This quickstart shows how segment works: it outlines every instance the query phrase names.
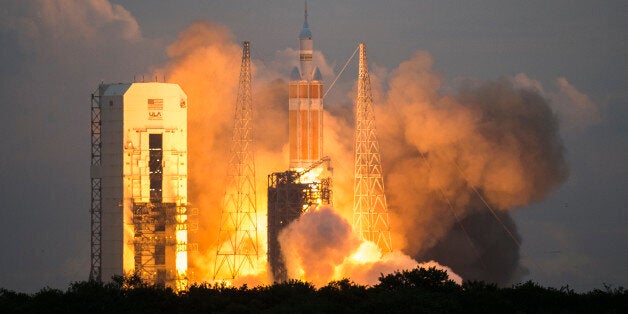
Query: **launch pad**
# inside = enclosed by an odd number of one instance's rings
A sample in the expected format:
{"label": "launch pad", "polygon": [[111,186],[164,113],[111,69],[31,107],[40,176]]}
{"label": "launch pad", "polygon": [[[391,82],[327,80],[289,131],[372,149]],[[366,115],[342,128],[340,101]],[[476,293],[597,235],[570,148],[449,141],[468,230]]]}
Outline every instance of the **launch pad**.
{"label": "launch pad", "polygon": [[[187,199],[187,96],[178,85],[161,83],[101,84],[98,92],[92,95],[92,146],[91,261],[90,278],[97,281],[116,275],[136,273],[149,283],[182,290],[186,288],[192,274],[188,269],[188,253],[199,251],[193,236],[198,227]],[[292,70],[288,87],[288,113],[289,163],[288,170],[269,174],[267,180],[267,253],[270,277],[276,282],[289,280],[287,265],[279,240],[282,230],[305,213],[317,207],[333,203],[331,158],[323,156],[323,101],[325,96],[321,72],[313,62],[313,41],[307,18],[306,6],[304,25],[299,37],[299,65]],[[250,42],[244,42],[225,197],[221,209],[220,224],[212,279],[230,281],[244,275],[258,275],[262,270],[258,261],[264,250],[259,247],[253,139],[253,105],[251,89]],[[365,46],[361,43],[358,94],[356,105],[356,145],[353,228],[367,240],[373,241],[385,252],[392,251],[378,142],[375,134],[372,101]]]}

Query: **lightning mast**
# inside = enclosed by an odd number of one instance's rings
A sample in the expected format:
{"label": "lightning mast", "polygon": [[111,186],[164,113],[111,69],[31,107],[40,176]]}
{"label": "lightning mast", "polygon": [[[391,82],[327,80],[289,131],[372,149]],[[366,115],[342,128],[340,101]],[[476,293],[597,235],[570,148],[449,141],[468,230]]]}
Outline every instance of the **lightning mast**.
{"label": "lightning mast", "polygon": [[250,42],[246,41],[243,44],[243,51],[239,82],[239,87],[235,112],[233,133],[225,198],[221,216],[221,222],[218,240],[219,246],[215,262],[214,279],[233,279],[240,275],[253,273],[257,264],[258,254],[256,198],[254,157],[252,147],[252,108],[251,85]]}
{"label": "lightning mast", "polygon": [[387,203],[385,194],[378,140],[377,141],[372,98],[365,43],[359,43],[359,63],[358,92],[356,104],[355,157],[355,167],[353,223],[354,229],[358,231],[364,239],[374,242],[379,246],[383,253],[391,252],[392,250]]}

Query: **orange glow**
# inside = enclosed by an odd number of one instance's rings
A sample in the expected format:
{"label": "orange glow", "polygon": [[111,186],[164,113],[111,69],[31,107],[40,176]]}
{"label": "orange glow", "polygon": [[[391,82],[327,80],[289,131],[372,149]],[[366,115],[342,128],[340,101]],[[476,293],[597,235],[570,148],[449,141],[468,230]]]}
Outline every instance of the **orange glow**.
{"label": "orange glow", "polygon": [[176,230],[176,237],[177,249],[175,261],[177,273],[178,276],[183,276],[186,274],[188,267],[187,242],[188,244],[187,234],[187,230]]}
{"label": "orange glow", "polygon": [[[189,197],[194,207],[199,209],[198,253],[190,253],[187,257],[195,275],[194,282],[212,282],[216,255],[220,211],[226,178],[228,151],[223,148],[229,146],[233,112],[235,103],[241,50],[225,27],[198,22],[182,33],[177,41],[168,48],[174,62],[160,71],[167,72],[170,81],[178,83],[188,96],[188,115]],[[270,284],[267,273],[266,204],[267,174],[278,170],[285,169],[290,150],[297,151],[295,147],[290,147],[287,131],[289,123],[295,127],[299,115],[299,110],[286,110],[286,106],[276,106],[277,97],[287,97],[288,91],[283,83],[279,89],[270,84],[255,96],[255,115],[254,133],[258,134],[255,141],[258,235],[259,260],[255,269],[243,272],[240,277],[224,283],[237,285],[243,283]],[[339,175],[334,176],[334,202],[347,209],[342,213],[342,217],[351,217],[352,189],[353,156],[352,149],[351,129],[343,122],[318,109],[314,114],[325,119],[326,140],[324,149],[316,144],[317,154],[324,150],[330,152],[333,162],[340,161],[335,170]],[[323,172],[322,166],[309,172],[302,177],[302,182],[314,182]],[[322,84],[313,84],[314,90],[304,89],[304,93],[322,94]],[[304,267],[297,271],[299,278],[306,278]],[[317,132],[322,131],[323,123],[318,123],[314,126]],[[296,140],[297,134],[289,134]],[[310,137],[303,134],[305,141]]]}
{"label": "orange glow", "polygon": [[373,263],[379,260],[382,256],[380,248],[374,243],[370,241],[363,241],[360,245],[356,252],[350,257],[352,261],[358,264],[364,264]]}

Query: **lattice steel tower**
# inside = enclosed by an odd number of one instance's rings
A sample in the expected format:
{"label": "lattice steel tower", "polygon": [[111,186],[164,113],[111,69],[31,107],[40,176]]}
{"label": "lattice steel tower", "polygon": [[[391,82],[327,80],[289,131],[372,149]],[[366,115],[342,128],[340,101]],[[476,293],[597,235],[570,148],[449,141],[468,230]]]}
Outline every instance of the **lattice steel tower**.
{"label": "lattice steel tower", "polygon": [[[102,250],[101,246],[102,240],[102,227],[101,223],[102,211],[102,179],[91,177],[91,207],[90,212],[91,224],[91,235],[90,239],[91,249],[91,258],[89,279],[95,281],[102,282]],[[100,95],[103,93],[104,85],[100,85],[98,89],[98,93],[92,93],[91,98],[91,166],[101,166],[101,116]]]}
{"label": "lattice steel tower", "polygon": [[257,222],[255,176],[254,156],[252,148],[252,107],[250,53],[250,43],[246,40],[243,44],[243,51],[236,107],[235,111],[233,135],[230,154],[228,179],[221,217],[221,222],[218,240],[219,246],[215,262],[214,279],[233,279],[240,275],[253,273],[257,264],[258,254]]}
{"label": "lattice steel tower", "polygon": [[373,101],[370,84],[370,79],[367,62],[366,48],[364,43],[359,44],[359,65],[358,92],[356,104],[355,159],[354,204],[353,226],[364,238],[377,244],[384,254],[392,250],[387,203],[385,194],[380,155],[376,132],[373,107]]}

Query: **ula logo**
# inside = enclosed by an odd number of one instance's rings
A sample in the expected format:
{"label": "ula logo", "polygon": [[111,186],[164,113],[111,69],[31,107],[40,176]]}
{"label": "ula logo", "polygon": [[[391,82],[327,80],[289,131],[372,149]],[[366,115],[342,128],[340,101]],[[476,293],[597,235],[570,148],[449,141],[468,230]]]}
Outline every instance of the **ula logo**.
{"label": "ula logo", "polygon": [[163,119],[162,114],[163,116],[163,99],[148,99],[147,103],[148,115],[148,119],[151,120],[161,120]]}

